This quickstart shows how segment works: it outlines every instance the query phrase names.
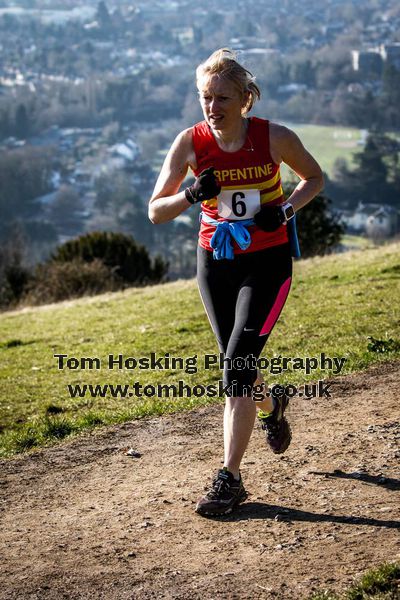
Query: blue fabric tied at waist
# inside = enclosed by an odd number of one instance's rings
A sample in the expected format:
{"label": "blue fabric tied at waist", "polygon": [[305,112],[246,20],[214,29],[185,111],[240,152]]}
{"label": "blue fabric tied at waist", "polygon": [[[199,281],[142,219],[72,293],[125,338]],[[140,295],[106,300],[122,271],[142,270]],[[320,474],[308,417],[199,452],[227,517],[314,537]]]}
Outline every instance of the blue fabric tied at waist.
{"label": "blue fabric tied at waist", "polygon": [[213,250],[213,257],[217,260],[226,259],[230,260],[234,259],[234,253],[231,238],[235,240],[241,250],[246,250],[249,246],[251,242],[251,236],[246,226],[253,225],[255,220],[251,219],[232,221],[217,221],[202,212],[201,218],[206,222],[215,226],[216,229],[210,241],[210,245]]}
{"label": "blue fabric tied at waist", "polygon": [[[249,226],[254,225],[254,220],[250,219],[231,221],[219,221],[211,218],[202,211],[200,218],[209,224],[214,225],[216,229],[210,241],[210,245],[213,250],[213,258],[217,260],[225,259],[234,260],[234,253],[232,243],[232,238],[235,240],[241,250],[246,250],[249,246],[251,242],[251,236],[247,228]],[[287,222],[289,240],[293,257],[297,258],[301,256],[296,227],[296,215]]]}

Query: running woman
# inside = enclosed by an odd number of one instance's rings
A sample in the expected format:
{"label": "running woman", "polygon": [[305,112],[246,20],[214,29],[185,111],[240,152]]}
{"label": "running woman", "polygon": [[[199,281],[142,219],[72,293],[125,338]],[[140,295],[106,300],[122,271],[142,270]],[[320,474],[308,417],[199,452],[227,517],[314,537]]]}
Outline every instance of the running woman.
{"label": "running woman", "polygon": [[[221,353],[227,358],[223,379],[230,392],[226,399],[223,428],[224,446],[224,466],[217,473],[207,494],[199,499],[195,511],[204,516],[217,516],[229,513],[247,497],[239,469],[253,429],[257,410],[269,446],[276,455],[284,452],[291,442],[291,429],[284,414],[288,401],[287,395],[280,393],[262,394],[259,403],[253,400],[255,385],[263,384],[263,378],[254,365],[254,358],[258,358],[282,310],[290,289],[292,273],[293,222],[294,214],[313,199],[323,187],[323,177],[320,167],[293,131],[274,122],[247,115],[261,94],[252,74],[239,64],[234,53],[228,49],[219,49],[196,69],[196,79],[204,120],[178,134],[168,153],[149,203],[149,219],[156,224],[170,221],[200,201],[202,210],[197,259],[197,279],[202,300]],[[281,187],[280,162],[287,163],[297,174],[301,181],[286,201]],[[190,167],[196,177],[194,183],[183,191],[179,191]]]}

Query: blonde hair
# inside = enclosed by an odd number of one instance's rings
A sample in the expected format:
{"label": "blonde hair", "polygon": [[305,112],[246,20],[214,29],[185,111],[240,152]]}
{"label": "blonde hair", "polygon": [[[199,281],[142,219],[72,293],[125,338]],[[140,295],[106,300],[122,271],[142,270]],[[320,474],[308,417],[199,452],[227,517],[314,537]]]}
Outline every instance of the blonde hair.
{"label": "blonde hair", "polygon": [[255,82],[255,78],[251,72],[246,69],[238,62],[236,53],[228,48],[221,48],[213,53],[207,60],[199,65],[196,70],[196,81],[198,89],[200,80],[206,76],[211,77],[215,75],[232,82],[236,87],[242,96],[248,95],[248,100],[243,110],[244,113],[250,112],[255,102],[260,99],[261,95],[260,89]]}

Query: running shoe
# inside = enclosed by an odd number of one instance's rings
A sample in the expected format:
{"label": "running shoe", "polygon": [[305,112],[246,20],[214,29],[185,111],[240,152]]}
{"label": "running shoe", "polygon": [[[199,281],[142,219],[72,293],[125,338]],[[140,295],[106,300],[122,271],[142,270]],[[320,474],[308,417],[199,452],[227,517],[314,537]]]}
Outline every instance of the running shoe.
{"label": "running shoe", "polygon": [[266,431],[266,442],[275,454],[280,454],[285,452],[289,446],[291,441],[291,431],[290,426],[284,414],[289,401],[287,394],[280,395],[274,394],[274,388],[272,388],[271,395],[275,404],[274,409],[271,413],[267,414],[259,410],[258,417],[262,425],[262,429]]}
{"label": "running shoe", "polygon": [[220,516],[228,514],[240,503],[244,501],[248,495],[243,485],[242,478],[236,480],[232,474],[225,467],[219,470],[213,481],[210,489],[205,496],[200,499],[196,506],[196,512],[201,515],[206,516]]}

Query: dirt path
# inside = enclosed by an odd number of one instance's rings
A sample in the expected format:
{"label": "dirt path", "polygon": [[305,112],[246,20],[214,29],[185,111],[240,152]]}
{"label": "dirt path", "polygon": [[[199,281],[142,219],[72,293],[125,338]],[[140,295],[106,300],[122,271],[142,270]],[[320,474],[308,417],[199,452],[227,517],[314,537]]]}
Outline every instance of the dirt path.
{"label": "dirt path", "polygon": [[[399,406],[400,362],[375,367],[366,373],[334,380],[332,399],[293,400],[289,413],[293,431],[293,443],[285,455],[276,458],[265,446],[261,429],[254,432],[242,469],[244,481],[252,496],[233,516],[219,520],[204,519],[193,513],[194,503],[215,470],[222,452],[221,435],[222,405],[173,416],[145,420],[110,428],[22,458],[1,462],[1,544],[0,599],[139,599],[164,598],[212,600],[225,598],[291,600],[305,598],[314,590],[323,587],[340,590],[362,571],[384,561],[399,558],[400,421]],[[126,456],[128,446],[142,453],[140,459]]]}

